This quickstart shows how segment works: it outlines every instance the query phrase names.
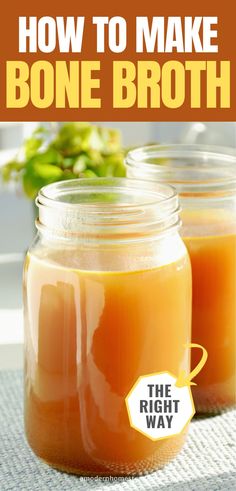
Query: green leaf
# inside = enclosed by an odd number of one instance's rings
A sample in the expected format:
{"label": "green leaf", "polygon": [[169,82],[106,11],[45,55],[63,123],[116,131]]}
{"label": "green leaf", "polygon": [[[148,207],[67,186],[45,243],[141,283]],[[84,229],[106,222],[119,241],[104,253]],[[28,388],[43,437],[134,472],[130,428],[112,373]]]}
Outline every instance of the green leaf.
{"label": "green leaf", "polygon": [[108,128],[100,127],[98,130],[100,134],[103,141],[103,152],[105,155],[111,153],[115,153],[121,150],[121,133],[117,130]]}
{"label": "green leaf", "polygon": [[25,165],[16,161],[11,161],[8,163],[0,169],[0,171],[2,178],[5,183],[9,182],[11,180],[17,180],[19,173],[22,169],[24,166]]}
{"label": "green leaf", "polygon": [[[25,141],[22,147],[22,151],[18,153],[19,157],[3,166],[0,172],[4,181],[7,182],[15,180],[20,180],[26,193],[30,198],[34,198],[41,187],[51,182],[63,179],[71,179],[83,177],[88,177],[125,176],[125,169],[123,161],[124,155],[121,146],[121,137],[120,132],[114,129],[99,127],[93,124],[85,122],[71,122],[62,124],[52,123],[49,129],[42,126],[38,128],[33,132],[31,137]],[[20,161],[21,155],[24,155],[24,161]]]}
{"label": "green leaf", "polygon": [[85,178],[94,178],[98,177],[96,173],[89,169],[86,169],[85,171],[81,173],[80,177]]}
{"label": "green leaf", "polygon": [[70,169],[65,169],[63,172],[63,179],[62,177],[63,180],[70,179],[74,179],[78,177],[76,176],[75,175]]}
{"label": "green leaf", "polygon": [[43,165],[39,164],[35,164],[34,169],[34,170],[38,176],[42,178],[47,180],[51,179],[60,178],[63,174],[63,170],[51,164],[45,164]]}
{"label": "green leaf", "polygon": [[32,136],[40,136],[38,135],[45,137],[46,134],[48,136],[50,134],[50,130],[44,126],[39,126],[33,131]]}
{"label": "green leaf", "polygon": [[93,169],[98,167],[98,166],[103,164],[104,160],[103,156],[101,154],[98,150],[92,149],[88,151],[87,156],[88,156],[88,160],[87,165],[91,168]]}
{"label": "green leaf", "polygon": [[63,179],[63,170],[56,166],[51,164],[44,164],[34,163],[36,164],[26,167],[23,177],[23,184],[24,190],[28,197],[34,199],[37,195],[40,188],[46,185],[57,181]]}
{"label": "green leaf", "polygon": [[26,159],[30,159],[32,157],[36,154],[38,149],[41,147],[43,141],[42,137],[41,139],[33,137],[32,137],[25,141],[25,142],[24,146]]}
{"label": "green leaf", "polygon": [[78,175],[86,169],[89,159],[87,155],[83,154],[82,153],[75,161],[75,165],[74,163],[73,170],[74,174],[78,176]]}
{"label": "green leaf", "polygon": [[36,163],[47,164],[51,164],[57,166],[62,165],[63,161],[63,158],[59,152],[52,148],[49,148],[43,152],[39,153],[31,158],[26,165],[34,164]]}
{"label": "green leaf", "polygon": [[104,161],[102,165],[98,168],[98,173],[99,177],[124,177],[126,174],[126,169],[125,169],[123,153],[119,152],[121,153],[114,154],[104,157]]}
{"label": "green leaf", "polygon": [[72,168],[76,161],[75,157],[65,157],[62,162],[62,166],[64,169],[68,169]]}
{"label": "green leaf", "polygon": [[52,146],[66,156],[72,156],[78,154],[86,148],[87,148],[85,142],[92,130],[92,127],[90,123],[67,123],[60,127],[56,139],[52,142]]}
{"label": "green leaf", "polygon": [[114,173],[114,177],[126,177],[126,169],[123,162],[121,163],[117,163],[116,167],[115,165]]}
{"label": "green leaf", "polygon": [[89,151],[90,149],[95,151],[100,152],[102,151],[104,147],[104,143],[101,135],[98,129],[94,126],[95,127],[91,127],[90,132],[87,131],[87,133],[86,138],[84,135],[84,139],[82,145],[83,145],[83,149]]}

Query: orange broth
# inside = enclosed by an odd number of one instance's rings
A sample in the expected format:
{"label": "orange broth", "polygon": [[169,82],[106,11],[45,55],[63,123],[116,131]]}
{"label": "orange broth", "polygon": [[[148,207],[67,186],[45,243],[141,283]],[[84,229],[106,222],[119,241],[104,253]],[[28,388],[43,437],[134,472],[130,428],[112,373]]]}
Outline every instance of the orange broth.
{"label": "orange broth", "polygon": [[177,453],[184,441],[184,434],[154,442],[130,426],[124,399],[139,376],[161,371],[169,371],[177,375],[180,369],[189,370],[189,354],[184,345],[190,341],[191,311],[191,276],[188,256],[184,254],[176,260],[150,269],[130,271],[87,271],[61,265],[57,257],[48,255],[46,260],[33,254],[28,254],[25,267],[25,350],[26,358],[25,423],[28,441],[36,454],[51,465],[66,471],[88,475],[127,475],[143,473],[161,467]]}

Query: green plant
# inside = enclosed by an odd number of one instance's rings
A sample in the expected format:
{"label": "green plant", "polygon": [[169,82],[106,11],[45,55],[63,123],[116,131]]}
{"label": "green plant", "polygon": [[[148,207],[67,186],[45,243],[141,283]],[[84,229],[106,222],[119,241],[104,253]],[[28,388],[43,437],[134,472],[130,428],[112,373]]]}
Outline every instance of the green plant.
{"label": "green plant", "polygon": [[25,141],[15,159],[5,164],[1,170],[2,177],[4,182],[16,181],[21,182],[25,193],[29,198],[34,199],[41,187],[47,184],[61,180],[85,177],[101,177],[112,176],[121,177],[125,176],[124,155],[124,150],[121,145],[121,137],[119,131],[97,126],[90,123],[77,123],[65,123],[59,127],[55,134],[52,125],[50,130],[42,126],[33,132],[32,136]]}

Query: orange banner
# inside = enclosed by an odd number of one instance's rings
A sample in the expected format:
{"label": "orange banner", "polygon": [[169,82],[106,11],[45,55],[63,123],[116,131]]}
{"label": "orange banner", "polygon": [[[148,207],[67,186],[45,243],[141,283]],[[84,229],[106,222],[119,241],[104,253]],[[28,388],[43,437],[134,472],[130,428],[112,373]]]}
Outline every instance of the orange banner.
{"label": "orange banner", "polygon": [[229,2],[214,3],[201,0],[195,3],[181,0],[175,3],[165,2],[160,4],[153,0],[142,3],[135,3],[122,0],[115,4],[104,0],[79,3],[75,0],[69,0],[63,3],[43,0],[34,4],[28,0],[23,0],[12,7],[11,3],[4,4],[0,21],[1,60],[0,69],[0,105],[2,121],[62,121],[67,120],[112,121],[195,121],[234,121],[236,117],[236,62],[233,55],[235,22]]}

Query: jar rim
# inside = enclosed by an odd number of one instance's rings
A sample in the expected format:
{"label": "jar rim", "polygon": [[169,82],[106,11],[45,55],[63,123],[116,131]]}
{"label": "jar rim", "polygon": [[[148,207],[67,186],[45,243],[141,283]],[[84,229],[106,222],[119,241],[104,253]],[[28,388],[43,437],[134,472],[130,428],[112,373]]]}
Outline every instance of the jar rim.
{"label": "jar rim", "polygon": [[182,143],[172,143],[170,144],[154,144],[135,148],[129,151],[126,158],[126,163],[129,165],[148,164],[148,157],[156,157],[162,159],[170,157],[179,158],[187,157],[188,159],[199,158],[206,162],[214,162],[218,161],[222,162],[222,160],[230,166],[236,164],[236,152],[232,147],[228,147],[213,145],[194,144]]}
{"label": "jar rim", "polygon": [[175,226],[179,223],[179,204],[176,190],[169,184],[132,179],[111,177],[113,178],[90,178],[61,181],[45,186],[39,192],[35,202],[39,209],[39,219],[37,223],[38,228],[45,227],[56,233],[68,235],[85,235],[89,237],[101,235],[108,238],[120,235],[128,239],[129,235],[135,238],[135,233],[146,234],[157,233]]}
{"label": "jar rim", "polygon": [[189,194],[195,195],[206,194],[214,196],[226,193],[235,193],[236,189],[236,152],[233,148],[195,144],[183,144],[154,145],[146,146],[131,150],[127,155],[126,160],[126,164],[128,171],[128,175],[132,175],[137,178],[152,179],[156,179],[160,182],[167,182],[175,187],[180,195]]}
{"label": "jar rim", "polygon": [[[102,201],[96,202],[84,202],[68,201],[68,196],[75,198],[80,196],[80,194],[91,194],[96,189],[103,193],[117,189],[118,192],[123,192],[126,190],[136,192],[137,196],[141,197],[140,203],[122,203],[122,208],[130,209],[140,205],[144,207],[166,202],[176,196],[176,191],[174,187],[166,183],[152,183],[148,180],[143,180],[113,177],[98,178],[85,178],[59,181],[45,186],[41,188],[36,199],[36,204],[42,204],[46,206],[55,207],[73,208],[78,207],[92,207],[96,206],[98,210],[110,208],[111,204],[106,198],[104,204]],[[145,192],[154,200],[143,201]]]}

